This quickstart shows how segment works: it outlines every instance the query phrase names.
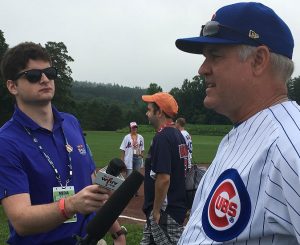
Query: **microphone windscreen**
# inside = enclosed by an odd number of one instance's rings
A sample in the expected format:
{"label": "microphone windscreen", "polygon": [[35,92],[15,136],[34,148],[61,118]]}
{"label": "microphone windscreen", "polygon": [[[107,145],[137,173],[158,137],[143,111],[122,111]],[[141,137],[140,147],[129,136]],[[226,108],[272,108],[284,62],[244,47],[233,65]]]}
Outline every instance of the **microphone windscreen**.
{"label": "microphone windscreen", "polygon": [[107,233],[109,229],[127,205],[131,199],[138,190],[144,179],[144,176],[137,171],[134,170],[125,180],[121,185],[111,196],[107,201],[100,209],[96,214],[94,218],[87,224],[86,230],[88,236],[96,240],[100,240]]}
{"label": "microphone windscreen", "polygon": [[115,158],[111,160],[108,165],[106,169],[106,173],[116,177],[117,175],[118,177],[121,172],[126,170],[126,166],[124,162],[120,159],[119,158]]}

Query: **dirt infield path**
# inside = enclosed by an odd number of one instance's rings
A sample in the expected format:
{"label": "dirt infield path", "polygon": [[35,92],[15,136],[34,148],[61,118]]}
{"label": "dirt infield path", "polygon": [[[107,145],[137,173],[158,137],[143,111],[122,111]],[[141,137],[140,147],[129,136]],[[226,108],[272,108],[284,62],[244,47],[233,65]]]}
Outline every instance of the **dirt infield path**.
{"label": "dirt infield path", "polygon": [[137,224],[144,225],[145,221],[145,216],[142,210],[142,208],[144,200],[144,188],[143,184],[142,184],[138,192],[138,196],[133,197],[127,206],[122,213],[119,219],[117,220],[119,220],[121,224]]}
{"label": "dirt infield path", "polygon": [[[139,189],[137,197],[133,197],[127,206],[123,211],[118,220],[121,224],[139,224],[143,226],[145,222],[145,216],[142,210],[142,208],[144,200],[144,186],[143,183]],[[202,164],[199,166],[207,168],[209,166],[206,164]],[[141,169],[141,173],[145,174],[144,173],[144,169]]]}

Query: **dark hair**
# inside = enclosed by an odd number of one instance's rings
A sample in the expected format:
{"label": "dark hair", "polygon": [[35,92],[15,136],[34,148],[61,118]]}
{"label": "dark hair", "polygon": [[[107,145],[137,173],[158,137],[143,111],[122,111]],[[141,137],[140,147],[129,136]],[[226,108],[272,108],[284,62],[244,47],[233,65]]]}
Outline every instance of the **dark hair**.
{"label": "dark hair", "polygon": [[178,118],[176,121],[176,123],[177,123],[182,127],[184,127],[186,123],[186,120],[185,119],[181,117],[182,118]]}
{"label": "dark hair", "polygon": [[114,176],[117,176],[122,172],[127,170],[127,168],[125,164],[122,160],[118,158],[113,158],[115,159],[112,159],[109,163],[107,167],[106,172],[107,173]]}
{"label": "dark hair", "polygon": [[19,44],[14,47],[7,50],[3,56],[1,64],[1,72],[5,82],[8,80],[13,80],[16,75],[17,74],[23,69],[25,69],[30,59],[33,60],[40,60],[48,62],[51,64],[51,59],[45,48],[43,48],[40,44],[36,44],[32,42],[24,42]]}
{"label": "dark hair", "polygon": [[[160,108],[155,102],[151,102],[153,106],[153,110],[154,114],[159,110],[160,110]],[[167,118],[173,119],[174,118],[168,115],[162,110],[162,111],[166,117]]]}

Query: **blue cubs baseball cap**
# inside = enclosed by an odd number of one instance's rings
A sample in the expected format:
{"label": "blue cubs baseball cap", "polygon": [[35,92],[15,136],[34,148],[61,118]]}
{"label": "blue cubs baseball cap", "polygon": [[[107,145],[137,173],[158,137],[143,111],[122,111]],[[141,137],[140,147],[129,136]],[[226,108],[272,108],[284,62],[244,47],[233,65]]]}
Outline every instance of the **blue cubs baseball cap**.
{"label": "blue cubs baseball cap", "polygon": [[253,46],[259,46],[264,45],[268,47],[270,51],[287,57],[292,60],[294,44],[292,33],[287,25],[272,9],[260,3],[252,2],[242,2],[225,6],[219,9],[213,16],[211,20],[201,27],[200,35],[197,37],[177,39],[175,45],[181,50],[190,53],[202,54],[204,45],[209,44],[243,44]]}

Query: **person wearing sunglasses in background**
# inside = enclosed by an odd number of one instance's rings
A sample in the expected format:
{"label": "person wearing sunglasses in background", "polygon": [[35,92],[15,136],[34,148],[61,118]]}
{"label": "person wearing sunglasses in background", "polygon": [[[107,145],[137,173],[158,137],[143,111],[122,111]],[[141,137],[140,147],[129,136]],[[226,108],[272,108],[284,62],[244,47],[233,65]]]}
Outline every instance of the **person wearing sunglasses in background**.
{"label": "person wearing sunglasses in background", "polygon": [[221,7],[203,27],[199,37],[176,39],[176,46],[182,51],[204,55],[205,59],[199,69],[199,74],[204,77],[207,88],[203,105],[229,118],[233,124],[233,129],[222,139],[215,157],[200,183],[192,206],[191,215],[178,244],[262,244],[300,244],[300,138],[300,108],[295,101],[288,101],[286,84],[293,72],[294,66],[292,59],[294,44],[292,33],[286,23],[270,8],[260,3],[244,2]]}
{"label": "person wearing sunglasses in background", "polygon": [[129,127],[130,133],[126,135],[124,137],[120,146],[121,154],[121,160],[123,160],[126,165],[127,169],[126,174],[127,178],[132,172],[134,170],[140,171],[142,164],[143,160],[144,146],[144,139],[142,135],[138,134],[138,126],[136,122],[130,122]]}
{"label": "person wearing sunglasses in background", "polygon": [[[106,190],[97,185],[93,185],[92,181],[95,165],[90,155],[87,151],[86,144],[81,128],[77,119],[72,115],[58,111],[51,103],[55,92],[55,85],[54,80],[58,75],[56,68],[52,66],[50,57],[44,48],[37,44],[30,42],[24,42],[8,50],[2,58],[1,70],[8,90],[14,97],[16,102],[15,111],[11,119],[0,128],[0,200],[9,221],[10,235],[7,243],[12,244],[77,244],[72,235],[85,236],[85,226],[92,217],[92,213],[100,208],[108,198],[110,193]],[[116,236],[115,244],[126,244],[125,235]],[[122,230],[116,221],[109,231],[116,233]]]}

